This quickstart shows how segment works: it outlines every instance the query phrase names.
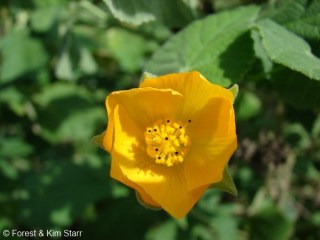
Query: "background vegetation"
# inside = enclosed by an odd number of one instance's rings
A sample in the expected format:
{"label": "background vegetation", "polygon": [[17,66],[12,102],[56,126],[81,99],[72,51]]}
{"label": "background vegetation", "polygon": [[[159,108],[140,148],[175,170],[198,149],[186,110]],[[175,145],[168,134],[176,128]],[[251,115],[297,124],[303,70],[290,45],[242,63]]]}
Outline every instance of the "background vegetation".
{"label": "background vegetation", "polygon": [[[235,239],[300,239],[307,240],[320,239],[320,59],[320,0],[251,1],[247,0],[83,0],[2,0],[0,4],[0,47],[1,51],[0,100],[0,230],[9,229],[31,230],[36,229],[64,229],[83,230],[82,239],[145,239],[149,240],[198,239],[230,240]],[[104,100],[110,91],[136,87],[143,71],[159,74],[196,69],[213,82],[228,87],[233,83],[239,83],[240,93],[235,103],[239,148],[230,162],[230,170],[239,191],[237,198],[216,190],[209,190],[186,218],[176,222],[164,212],[147,210],[138,204],[133,191],[110,179],[108,175],[110,162],[109,156],[90,142],[91,137],[103,131],[107,122]]]}

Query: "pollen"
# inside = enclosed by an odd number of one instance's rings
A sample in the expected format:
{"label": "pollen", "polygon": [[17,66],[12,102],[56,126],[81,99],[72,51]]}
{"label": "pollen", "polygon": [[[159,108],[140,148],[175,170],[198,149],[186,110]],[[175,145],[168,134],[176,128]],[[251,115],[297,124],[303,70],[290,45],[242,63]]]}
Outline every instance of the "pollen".
{"label": "pollen", "polygon": [[187,127],[191,122],[191,120],[187,120],[186,123],[179,121],[175,121],[171,119],[166,119],[162,120],[158,120],[152,125],[146,129],[145,134],[146,149],[147,153],[150,157],[154,159],[155,163],[159,164],[163,164],[169,167],[182,163],[187,153],[191,143],[189,136],[187,134]]}

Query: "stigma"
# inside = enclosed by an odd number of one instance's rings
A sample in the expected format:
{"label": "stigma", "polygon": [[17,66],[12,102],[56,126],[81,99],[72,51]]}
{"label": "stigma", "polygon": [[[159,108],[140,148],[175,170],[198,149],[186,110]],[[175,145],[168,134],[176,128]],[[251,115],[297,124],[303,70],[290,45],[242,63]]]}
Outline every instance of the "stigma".
{"label": "stigma", "polygon": [[146,150],[148,155],[158,164],[163,164],[169,167],[182,163],[189,149],[191,142],[189,137],[186,131],[187,126],[192,122],[189,120],[185,123],[181,121],[175,121],[171,119],[165,119],[163,120],[158,120],[151,126],[146,128],[145,134]]}

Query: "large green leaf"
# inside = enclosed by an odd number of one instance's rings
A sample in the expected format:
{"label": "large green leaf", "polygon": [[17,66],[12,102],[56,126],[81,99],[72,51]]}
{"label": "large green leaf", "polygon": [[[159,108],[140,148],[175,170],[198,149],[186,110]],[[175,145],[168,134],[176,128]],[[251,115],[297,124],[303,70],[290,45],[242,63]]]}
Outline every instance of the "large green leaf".
{"label": "large green leaf", "polygon": [[103,0],[107,5],[114,16],[121,21],[134,25],[139,25],[143,23],[154,21],[158,21],[166,25],[175,27],[179,27],[183,26],[189,22],[194,18],[193,14],[190,8],[181,0],[119,0]]}
{"label": "large green leaf", "polygon": [[262,17],[268,17],[284,26],[290,30],[306,38],[313,39],[320,39],[320,0],[288,0],[286,1],[279,1],[272,3],[262,15]]}
{"label": "large green leaf", "polygon": [[47,63],[48,57],[41,43],[37,40],[28,36],[27,32],[21,30],[8,33],[0,42],[0,49],[2,52],[2,57],[3,57],[1,69],[0,82],[5,83],[12,81],[24,74],[33,72],[42,68]]}
{"label": "large green leaf", "polygon": [[294,107],[298,109],[315,109],[320,107],[320,81],[311,80],[304,75],[286,68],[281,68],[272,74],[272,80],[273,84],[279,93],[282,98],[288,103]]}
{"label": "large green leaf", "polygon": [[250,6],[217,14],[195,22],[173,37],[153,55],[152,59],[147,63],[145,71],[158,75],[174,72],[180,72],[194,70],[200,71],[204,76],[213,81],[222,85],[227,86],[241,79],[251,63],[253,56],[252,43],[249,35],[246,33],[256,19],[259,8],[254,6]]}
{"label": "large green leaf", "polygon": [[268,57],[274,62],[287,67],[277,66],[271,76],[271,78],[276,88],[285,101],[297,108],[302,109],[313,109],[320,106],[320,100],[318,92],[320,91],[320,64],[320,59],[312,54],[310,47],[306,41],[271,20],[263,20],[257,23],[257,30],[260,34],[262,46],[264,49]]}
{"label": "large green leaf", "polygon": [[311,51],[310,47],[306,41],[271,20],[262,20],[257,23],[257,27],[261,36],[262,40],[262,44],[269,58],[276,63],[281,64],[293,70],[301,73],[312,79],[320,80],[320,59],[313,55]]}
{"label": "large green leaf", "polygon": [[251,35],[251,36],[254,42],[254,49],[256,57],[260,60],[261,67],[264,73],[266,74],[270,74],[271,70],[272,72],[273,65],[272,61],[270,59],[267,55],[265,50],[262,45],[262,40],[258,31],[259,30],[253,29],[252,28]]}

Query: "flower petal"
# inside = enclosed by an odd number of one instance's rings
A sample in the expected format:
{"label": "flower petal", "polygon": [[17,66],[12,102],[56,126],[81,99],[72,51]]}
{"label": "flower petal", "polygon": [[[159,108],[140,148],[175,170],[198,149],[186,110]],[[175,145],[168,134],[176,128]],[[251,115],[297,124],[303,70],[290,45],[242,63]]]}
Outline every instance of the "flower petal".
{"label": "flower petal", "polygon": [[[128,186],[137,191],[137,194],[139,194],[139,196],[144,203],[145,204],[150,206],[153,208],[158,208],[160,207],[144,190],[139,186],[131,181],[125,176],[121,170],[119,164],[118,165],[117,161],[112,161],[111,167],[111,171],[110,176],[115,179]],[[122,156],[114,156],[118,154],[119,153],[114,153],[116,154],[112,156],[116,158],[121,157]]]}
{"label": "flower petal", "polygon": [[172,89],[180,93],[184,96],[184,103],[180,110],[178,114],[181,120],[185,120],[192,116],[197,110],[205,106],[210,99],[215,98],[224,98],[233,103],[234,97],[232,93],[228,90],[218,85],[213,84],[206,80],[197,70],[192,72],[184,73],[180,73],[170,74],[158,77],[152,78],[148,78],[144,79],[140,85],[141,88],[148,87],[152,87],[160,89]]}
{"label": "flower petal", "polygon": [[191,143],[190,150],[184,162],[185,166],[185,172],[187,179],[188,190],[191,190],[203,185],[218,182],[222,179],[224,169],[237,146],[237,139],[235,127],[235,117],[232,103],[224,98],[214,98],[209,101],[205,107],[201,109],[193,115],[192,122],[187,127],[189,137],[190,135]]}
{"label": "flower petal", "polygon": [[176,219],[179,219],[185,216],[192,208],[199,199],[208,186],[202,186],[189,192],[187,185],[187,180],[183,168],[183,164],[182,165],[168,169],[168,168],[164,171],[159,170],[155,173],[163,176],[163,177],[161,182],[153,182],[149,180],[152,176],[145,176],[140,174],[136,179],[132,175],[132,179],[138,183],[148,194],[152,196],[155,201],[165,210]]}
{"label": "flower petal", "polygon": [[223,98],[214,98],[209,100],[205,106],[201,109],[194,113],[191,119],[191,123],[187,127],[188,133],[192,140],[191,141],[196,143],[203,142],[207,142],[214,138],[222,138],[237,134],[236,133],[235,126],[235,119],[233,105],[227,100]]}
{"label": "flower petal", "polygon": [[160,208],[160,206],[153,200],[151,196],[150,196],[139,186],[128,179],[122,172],[118,164],[116,163],[114,163],[112,168],[111,173],[110,175],[115,179],[130,187],[135,190],[136,190],[144,204],[148,205],[152,208]]}
{"label": "flower petal", "polygon": [[[113,177],[117,179],[122,178],[124,175],[129,181],[134,183],[143,189],[147,196],[152,196],[152,200],[164,209],[175,218],[180,218],[186,215],[198,200],[203,192],[208,186],[201,187],[196,191],[188,191],[187,182],[183,164],[178,165],[173,167],[169,167],[155,163],[154,160],[147,155],[145,150],[138,141],[139,137],[138,137],[140,129],[129,117],[129,115],[126,110],[121,105],[117,105],[114,114],[115,133],[117,137],[115,140],[112,152],[112,162],[120,167],[120,173],[112,174]],[[116,173],[115,169],[112,170]]]}
{"label": "flower petal", "polygon": [[146,208],[148,208],[154,210],[161,210],[162,208],[147,194],[146,195],[145,191],[141,188],[140,187],[141,191],[136,191],[136,197],[139,203]]}
{"label": "flower petal", "polygon": [[112,92],[106,99],[106,104],[108,115],[109,120],[107,129],[103,139],[103,145],[106,150],[110,153],[112,148],[114,139],[114,109],[117,104],[119,104],[126,108],[130,118],[132,118],[140,128],[143,133],[147,125],[152,123],[160,118],[165,118],[172,113],[183,98],[180,93],[177,92],[170,89],[139,88],[129,90]]}
{"label": "flower petal", "polygon": [[128,179],[121,169],[119,163],[124,162],[126,158],[134,162],[134,158],[132,148],[137,147],[138,152],[140,152],[143,158],[148,158],[148,156],[143,154],[144,149],[138,146],[137,137],[134,136],[140,136],[140,131],[134,124],[131,119],[126,116],[126,126],[129,128],[126,128],[127,132],[123,131],[121,126],[118,123],[117,119],[119,119],[119,105],[115,106],[115,111],[114,115],[116,120],[115,123],[117,127],[116,131],[117,135],[115,146],[117,146],[112,150],[111,155],[112,159],[111,164],[111,169],[110,176],[115,179],[132,188],[136,190],[139,194],[142,200],[147,204],[156,208],[160,206],[139,186],[133,182]]}
{"label": "flower petal", "polygon": [[237,140],[235,135],[230,137],[220,138],[214,138],[210,141],[206,143],[198,143],[193,145],[185,160],[184,164],[185,174],[187,177],[187,186],[188,190],[192,190],[199,187],[203,185],[215,183],[221,181],[223,176],[223,172],[231,156],[235,150],[237,146]]}

